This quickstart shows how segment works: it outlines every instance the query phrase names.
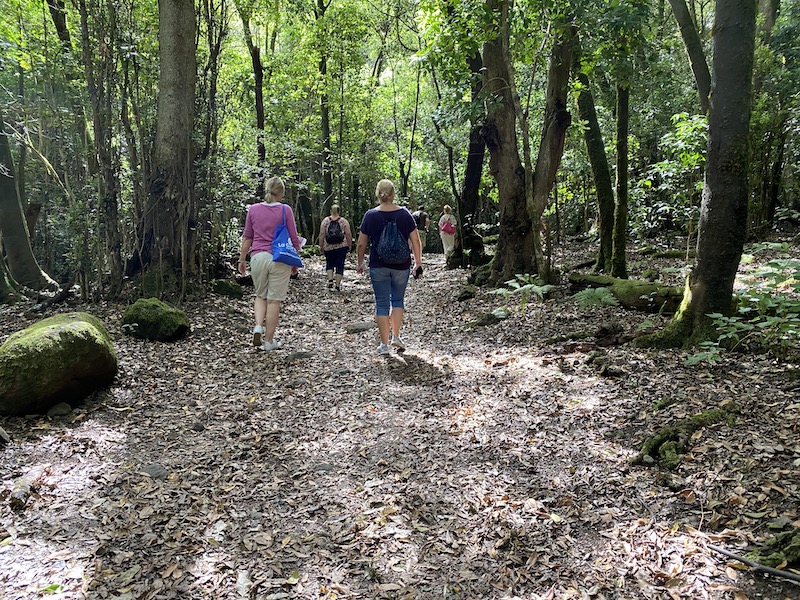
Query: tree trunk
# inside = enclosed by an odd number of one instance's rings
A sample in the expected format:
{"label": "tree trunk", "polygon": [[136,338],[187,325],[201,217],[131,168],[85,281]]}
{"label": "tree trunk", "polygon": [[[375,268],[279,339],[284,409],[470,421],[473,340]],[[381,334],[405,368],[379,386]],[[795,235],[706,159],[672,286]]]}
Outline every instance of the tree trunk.
{"label": "tree trunk", "polygon": [[265,70],[261,58],[261,47],[255,44],[250,24],[251,14],[250,9],[243,6],[241,2],[235,2],[242,22],[244,39],[251,59],[251,63],[254,76],[254,87],[257,139],[257,180],[255,194],[256,198],[264,198],[265,171],[266,163],[266,150],[264,141],[265,119],[264,96],[264,76]]}
{"label": "tree trunk", "polygon": [[573,273],[569,275],[570,291],[575,292],[585,289],[605,287],[610,291],[623,307],[651,313],[673,313],[677,311],[683,298],[683,287],[667,286],[655,282],[617,278],[606,275],[585,275],[577,273]]}
{"label": "tree trunk", "polygon": [[[471,124],[467,157],[465,166],[463,184],[461,190],[461,206],[459,206],[459,213],[463,219],[467,217],[474,219],[479,203],[480,184],[483,172],[486,145],[481,135],[481,128],[479,123],[473,120]],[[471,56],[467,57],[467,63],[470,69],[472,83],[471,90],[471,100],[476,103],[483,92],[483,81],[480,75],[483,68],[483,62],[480,52],[476,52]]]}
{"label": "tree trunk", "polygon": [[528,207],[532,225],[534,248],[537,272],[543,281],[550,282],[550,264],[542,249],[542,216],[548,204],[550,195],[563,154],[567,130],[572,121],[568,106],[568,91],[575,37],[575,27],[568,24],[557,36],[550,56],[543,129],[542,136],[532,180],[532,194],[529,199]]}
{"label": "tree trunk", "polygon": [[193,271],[191,262],[195,254],[190,229],[194,224],[192,189],[193,179],[193,153],[191,139],[193,124],[196,73],[195,40],[196,19],[193,2],[189,0],[159,0],[159,50],[160,64],[158,110],[154,166],[149,188],[148,205],[145,211],[142,262],[166,276],[170,271],[188,277]]}
{"label": "tree trunk", "polygon": [[617,84],[616,124],[616,175],[617,179],[616,192],[616,200],[614,216],[613,249],[611,268],[611,275],[620,278],[627,278],[626,258],[627,232],[628,192],[628,140],[629,118],[629,87],[625,84]]}
{"label": "tree trunk", "polygon": [[[463,181],[460,194],[454,194],[458,204],[457,213],[460,218],[457,221],[458,234],[455,239],[454,249],[448,260],[448,264],[465,266],[469,263],[465,260],[464,245],[465,233],[464,228],[465,224],[470,226],[474,225],[479,202],[480,186],[484,166],[486,146],[481,134],[481,124],[473,119],[471,123],[467,155],[465,164]],[[473,55],[467,57],[466,61],[470,71],[472,84],[471,89],[471,100],[476,103],[483,92],[483,80],[480,75],[483,68],[483,62],[480,52],[476,51]],[[480,248],[475,250],[481,257],[479,262],[483,262],[484,250],[481,240]],[[472,239],[476,246],[481,238],[472,230]]]}
{"label": "tree trunk", "polygon": [[[94,150],[98,160],[100,179],[99,185],[100,205],[99,217],[102,234],[102,252],[97,261],[100,280],[98,290],[103,286],[102,278],[106,271],[110,274],[108,294],[113,298],[118,296],[122,290],[123,270],[121,252],[122,241],[119,226],[118,203],[120,186],[117,175],[118,167],[112,144],[112,96],[115,60],[111,49],[118,47],[114,40],[116,27],[114,13],[103,14],[96,8],[92,11],[98,16],[96,20],[100,29],[96,34],[108,49],[100,58],[99,73],[95,72],[94,57],[92,57],[87,7],[85,0],[79,2],[81,31],[82,55],[92,114]],[[104,18],[112,19],[111,23],[103,22]],[[108,269],[104,267],[108,260]]]}
{"label": "tree trunk", "polygon": [[695,80],[698,93],[701,112],[707,115],[709,107],[709,98],[711,87],[711,78],[700,38],[691,15],[684,0],[669,0],[671,6],[682,36]]}
{"label": "tree trunk", "polygon": [[480,132],[490,155],[489,170],[498,185],[500,212],[500,232],[490,279],[494,282],[512,279],[516,273],[531,273],[535,267],[533,231],[525,193],[524,169],[519,156],[516,132],[515,102],[508,82],[513,81],[514,75],[509,46],[509,0],[486,0],[489,14],[496,16],[499,28],[494,38],[485,43],[483,53],[484,67],[484,90],[489,98],[485,122]]}
{"label": "tree trunk", "polygon": [[[8,272],[8,271],[5,261],[0,254],[0,305],[12,303],[20,299],[20,295],[16,292],[16,285]],[[4,176],[0,174],[0,178],[4,178]],[[0,235],[0,243],[2,242],[2,238]]]}
{"label": "tree trunk", "polygon": [[731,314],[733,286],[746,235],[749,188],[748,183],[749,134],[755,30],[756,0],[717,0],[715,13],[712,93],[709,114],[709,135],[706,169],[697,242],[697,259],[689,278],[681,309],[666,330],[654,341],[661,344],[676,343],[693,344],[713,336],[708,313]]}
{"label": "tree trunk", "polygon": [[0,113],[0,239],[5,255],[4,271],[6,266],[13,281],[37,291],[49,289],[54,290],[59,286],[46,274],[40,268],[33,253],[26,222],[19,198],[14,176],[15,171],[8,138],[5,132],[5,125],[2,113]]}
{"label": "tree trunk", "polygon": [[595,272],[610,272],[613,246],[613,234],[614,208],[615,202],[610,169],[607,158],[604,142],[598,120],[589,78],[585,73],[579,72],[577,78],[580,84],[577,101],[579,116],[584,125],[583,130],[585,143],[594,181],[599,225],[599,234],[600,240],[598,253],[594,268]]}

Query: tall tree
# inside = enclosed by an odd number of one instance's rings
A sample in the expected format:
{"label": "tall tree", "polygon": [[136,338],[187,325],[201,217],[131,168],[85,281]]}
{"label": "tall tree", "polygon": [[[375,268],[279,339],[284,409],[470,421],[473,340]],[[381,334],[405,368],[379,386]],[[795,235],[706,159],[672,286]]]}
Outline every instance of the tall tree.
{"label": "tall tree", "polygon": [[581,57],[580,40],[576,38],[575,67],[575,78],[577,82],[577,102],[578,114],[582,124],[583,136],[593,177],[599,224],[600,243],[594,269],[598,272],[611,272],[613,241],[613,229],[615,202],[611,173],[605,148],[605,144],[597,115],[591,81],[582,64]]}
{"label": "tall tree", "polygon": [[57,285],[39,266],[32,249],[29,235],[14,176],[15,171],[3,115],[0,112],[0,241],[5,254],[4,269],[6,264],[11,278],[19,284],[35,290],[56,289]]}
{"label": "tall tree", "polygon": [[616,198],[614,214],[614,229],[612,239],[612,245],[611,276],[619,278],[627,278],[626,254],[628,215],[628,161],[629,105],[630,89],[627,83],[618,82],[616,89]]}
{"label": "tall tree", "polygon": [[701,112],[705,115],[708,111],[711,82],[711,77],[703,49],[703,45],[691,14],[684,0],[669,0],[684,43],[696,84]]}
{"label": "tall tree", "polygon": [[[250,56],[254,80],[254,105],[257,135],[256,139],[257,153],[257,181],[255,195],[258,199],[264,196],[264,185],[267,175],[265,171],[266,166],[265,127],[265,117],[264,96],[265,78],[269,79],[262,57],[262,49],[252,31],[251,22],[255,8],[252,2],[241,0],[237,0],[235,4],[241,18],[243,35]],[[273,52],[277,37],[277,25],[267,35],[271,50]],[[280,12],[276,7],[275,14],[276,20]]]}
{"label": "tall tree", "polygon": [[[109,273],[109,296],[116,297],[122,290],[122,278],[123,274],[121,233],[119,227],[119,206],[120,184],[118,179],[119,161],[112,141],[114,116],[112,109],[115,87],[115,59],[114,50],[118,45],[116,41],[116,10],[106,11],[97,6],[88,8],[85,0],[79,1],[82,50],[82,57],[92,112],[94,152],[99,168],[99,223],[102,234],[102,251],[97,261],[99,274]],[[89,24],[89,10],[95,15],[96,32],[93,40]],[[92,51],[93,47],[100,47],[101,51],[96,63]],[[98,288],[102,286],[102,279]]]}
{"label": "tall tree", "polygon": [[514,71],[510,48],[509,0],[487,0],[486,6],[496,25],[495,36],[484,44],[483,56],[484,66],[484,91],[488,96],[486,117],[481,133],[490,155],[489,171],[497,183],[500,208],[500,234],[492,267],[492,281],[501,281],[513,278],[516,273],[532,273],[536,265],[534,251],[533,228],[527,205],[525,182],[525,170],[519,155],[516,128],[516,104],[514,96]]}
{"label": "tall tree", "polygon": [[[545,282],[551,279],[549,259],[544,253],[541,235],[543,230],[542,215],[547,207],[563,154],[567,130],[571,123],[571,115],[568,108],[568,91],[570,74],[572,66],[575,35],[575,29],[570,16],[556,22],[556,34],[549,61],[548,75],[541,141],[534,169],[526,183],[526,189],[530,190],[527,201],[532,224],[536,271]],[[527,117],[524,127],[527,131]]]}
{"label": "tall tree", "polygon": [[746,236],[749,189],[748,180],[750,116],[755,35],[756,0],[717,0],[715,12],[708,150],[698,235],[696,262],[689,277],[682,306],[669,326],[656,339],[679,344],[698,342],[713,335],[709,313],[729,314],[733,311],[732,301],[733,287]]}
{"label": "tall tree", "polygon": [[191,137],[193,127],[196,71],[195,41],[196,19],[193,0],[159,0],[159,57],[160,61],[158,111],[153,169],[145,212],[142,217],[143,231],[142,264],[158,270],[165,276],[170,272],[183,275],[182,283],[194,272],[195,240],[193,233],[196,224],[193,197],[193,148]]}

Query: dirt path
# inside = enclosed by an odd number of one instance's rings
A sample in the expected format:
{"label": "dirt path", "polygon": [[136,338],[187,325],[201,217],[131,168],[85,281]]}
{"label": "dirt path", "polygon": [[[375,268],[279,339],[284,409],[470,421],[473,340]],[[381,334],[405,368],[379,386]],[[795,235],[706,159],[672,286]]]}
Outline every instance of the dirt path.
{"label": "dirt path", "polygon": [[[469,326],[484,310],[502,302],[484,292],[461,304],[451,297],[466,273],[447,270],[434,256],[422,282],[412,284],[407,297],[407,353],[382,357],[376,354],[376,330],[346,334],[347,324],[372,322],[372,298],[367,282],[349,271],[342,294],[327,292],[317,260],[293,284],[278,331],[286,347],[269,354],[248,347],[251,302],[215,297],[187,308],[194,328],[189,339],[173,344],[144,343],[124,336],[118,328],[122,307],[109,307],[101,313],[117,345],[121,369],[114,387],[62,420],[35,418],[2,421],[15,441],[0,454],[5,490],[34,467],[45,468],[27,508],[15,513],[4,501],[0,512],[0,596],[6,598],[477,598],[730,598],[785,598],[799,588],[771,586],[730,569],[705,544],[744,541],[745,533],[708,520],[726,511],[709,506],[708,497],[739,485],[735,468],[724,476],[707,468],[681,473],[675,489],[655,483],[656,470],[627,466],[646,430],[646,413],[662,394],[690,393],[713,405],[722,389],[740,396],[745,383],[737,379],[704,381],[679,369],[679,357],[608,350],[619,377],[601,377],[586,359],[586,344],[545,345],[542,341],[581,325],[585,315],[567,303],[546,310],[542,304],[490,328]],[[797,510],[796,482],[783,487],[783,515]],[[608,309],[601,316],[634,327],[645,318]],[[15,321],[5,314],[3,340]],[[717,433],[735,445],[729,430]],[[717,446],[703,438],[709,453]]]}

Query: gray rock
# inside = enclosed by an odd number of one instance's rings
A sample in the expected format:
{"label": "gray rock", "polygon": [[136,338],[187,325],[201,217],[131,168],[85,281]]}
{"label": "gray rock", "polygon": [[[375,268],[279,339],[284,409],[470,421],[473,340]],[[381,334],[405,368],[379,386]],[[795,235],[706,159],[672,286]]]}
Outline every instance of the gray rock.
{"label": "gray rock", "polygon": [[47,411],[47,416],[52,418],[53,417],[65,416],[69,415],[72,411],[72,407],[67,403],[63,402],[59,402]]}
{"label": "gray rock", "polygon": [[164,466],[157,463],[152,463],[142,468],[142,471],[154,479],[161,480],[167,479],[169,472]]}

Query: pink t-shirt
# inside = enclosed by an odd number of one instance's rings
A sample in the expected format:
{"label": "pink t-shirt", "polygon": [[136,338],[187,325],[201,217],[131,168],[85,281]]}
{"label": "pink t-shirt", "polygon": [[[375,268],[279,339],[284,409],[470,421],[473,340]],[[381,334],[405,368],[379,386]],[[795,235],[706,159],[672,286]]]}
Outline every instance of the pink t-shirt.
{"label": "pink t-shirt", "polygon": [[250,206],[247,213],[243,237],[254,240],[249,254],[254,255],[260,252],[271,252],[272,242],[276,229],[282,222],[282,210],[285,209],[286,226],[295,249],[300,252],[301,244],[297,232],[293,211],[291,207],[282,203],[258,203]]}

